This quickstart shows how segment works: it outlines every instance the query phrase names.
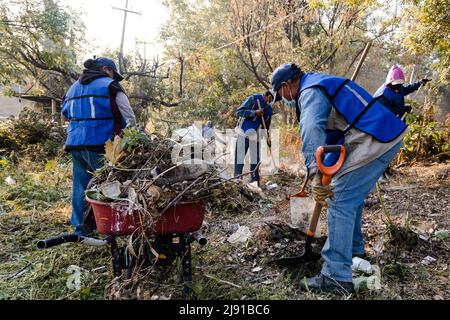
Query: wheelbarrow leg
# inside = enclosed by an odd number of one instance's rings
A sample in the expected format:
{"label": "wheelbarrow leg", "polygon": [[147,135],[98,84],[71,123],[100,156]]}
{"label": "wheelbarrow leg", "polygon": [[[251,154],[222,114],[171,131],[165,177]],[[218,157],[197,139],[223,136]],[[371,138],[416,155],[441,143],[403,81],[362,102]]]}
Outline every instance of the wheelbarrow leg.
{"label": "wheelbarrow leg", "polygon": [[183,283],[183,293],[188,294],[190,293],[192,289],[191,289],[190,285],[192,280],[191,257],[191,247],[188,234],[183,234],[181,237],[183,246],[184,246],[182,254],[182,261]]}
{"label": "wheelbarrow leg", "polygon": [[[138,262],[138,258],[131,254],[127,247],[126,246],[123,250],[124,265],[125,271],[125,279],[127,280],[131,279],[133,273],[133,269],[136,265]],[[132,242],[133,248],[135,252],[139,252],[140,250],[141,240],[140,236],[139,236],[135,238],[133,234],[132,237]]]}
{"label": "wheelbarrow leg", "polygon": [[117,238],[113,237],[111,238],[111,242],[110,244],[112,257],[113,271],[115,277],[120,277],[122,272],[121,270],[120,255],[120,254],[116,239]]}

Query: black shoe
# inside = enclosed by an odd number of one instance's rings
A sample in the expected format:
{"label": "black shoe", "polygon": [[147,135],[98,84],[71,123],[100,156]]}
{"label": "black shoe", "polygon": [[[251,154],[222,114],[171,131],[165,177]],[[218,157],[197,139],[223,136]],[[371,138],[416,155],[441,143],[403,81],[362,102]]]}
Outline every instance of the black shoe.
{"label": "black shoe", "polygon": [[300,283],[300,288],[304,291],[321,292],[344,293],[354,293],[354,287],[352,282],[345,282],[339,281],[332,279],[321,274],[311,278],[304,278]]}

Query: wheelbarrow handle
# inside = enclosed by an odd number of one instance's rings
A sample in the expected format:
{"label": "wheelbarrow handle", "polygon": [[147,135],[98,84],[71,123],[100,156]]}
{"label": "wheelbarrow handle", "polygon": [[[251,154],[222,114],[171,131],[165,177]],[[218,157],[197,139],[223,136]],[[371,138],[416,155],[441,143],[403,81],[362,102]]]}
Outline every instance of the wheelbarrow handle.
{"label": "wheelbarrow handle", "polygon": [[[342,166],[344,162],[346,155],[346,151],[344,145],[330,145],[328,146],[321,146],[317,149],[316,154],[316,160],[318,168],[322,174],[322,184],[325,186],[330,184],[332,176],[337,173]],[[327,153],[336,153],[339,152],[339,157],[337,163],[332,166],[325,166],[322,161],[322,156]]]}

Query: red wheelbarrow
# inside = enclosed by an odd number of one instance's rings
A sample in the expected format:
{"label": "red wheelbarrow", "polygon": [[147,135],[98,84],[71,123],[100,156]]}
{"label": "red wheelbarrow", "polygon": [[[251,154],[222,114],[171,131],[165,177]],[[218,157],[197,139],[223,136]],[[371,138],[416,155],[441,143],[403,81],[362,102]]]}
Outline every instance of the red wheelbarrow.
{"label": "red wheelbarrow", "polygon": [[[78,242],[90,245],[100,246],[110,244],[114,276],[119,277],[125,269],[125,278],[130,278],[133,268],[138,264],[142,266],[157,265],[171,265],[178,258],[182,261],[183,293],[190,293],[190,283],[192,279],[191,256],[191,243],[197,241],[201,246],[206,245],[207,239],[203,237],[199,231],[201,229],[204,217],[204,203],[200,201],[179,203],[171,207],[155,220],[152,225],[142,230],[141,219],[138,212],[129,210],[130,205],[126,202],[107,203],[86,198],[91,207],[97,228],[100,234],[107,237],[103,240],[79,236],[72,234],[66,234],[53,238],[39,241],[37,245],[39,249],[47,248],[67,242]],[[133,251],[143,253],[138,259],[129,252],[128,246],[118,246],[116,237],[122,237],[127,236],[132,237],[133,246],[137,246]],[[141,241],[140,236],[144,232],[151,243]],[[143,242],[143,251],[138,247]],[[152,251],[158,254],[157,258]]]}

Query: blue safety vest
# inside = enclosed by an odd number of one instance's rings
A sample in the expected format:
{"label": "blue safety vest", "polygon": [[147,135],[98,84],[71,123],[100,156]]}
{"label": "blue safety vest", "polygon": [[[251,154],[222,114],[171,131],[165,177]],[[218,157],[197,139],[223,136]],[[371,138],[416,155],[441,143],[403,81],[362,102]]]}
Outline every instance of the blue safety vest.
{"label": "blue safety vest", "polygon": [[[256,99],[256,100],[251,109],[252,110],[258,110],[260,105],[262,107],[261,108],[265,109],[265,116],[264,116],[266,124],[268,127],[270,124],[270,120],[272,113],[272,109],[270,105],[266,105],[265,101],[264,100],[264,96],[261,94],[256,94],[252,96]],[[250,130],[256,131],[261,128],[262,128],[261,118],[257,116],[255,116],[255,117],[251,119],[247,118],[244,118],[240,120],[240,127],[244,133],[248,133],[246,132]],[[258,99],[260,103],[258,105]]]}
{"label": "blue safety vest", "polygon": [[392,112],[397,113],[404,107],[405,103],[404,98],[405,94],[404,91],[403,86],[401,86],[399,92],[397,92],[391,88],[388,87],[384,84],[375,92],[374,97],[384,96],[387,101],[387,107],[389,107],[390,108]]}
{"label": "blue safety vest", "polygon": [[[114,137],[115,131],[115,119],[111,109],[109,86],[114,80],[106,76],[95,80],[88,84],[84,85],[77,81],[69,88],[62,105],[62,113],[69,121],[68,135],[66,142],[66,148],[75,147],[93,147],[104,146],[105,142]],[[124,127],[122,122],[122,128]]]}
{"label": "blue safety vest", "polygon": [[377,140],[383,143],[387,143],[392,141],[399,137],[405,130],[407,126],[402,120],[397,117],[387,108],[360,86],[348,79],[332,75],[313,73],[307,73],[302,76],[300,87],[299,95],[306,89],[314,87],[318,87],[322,88],[335,109],[349,124],[343,134],[347,133],[350,129],[355,128],[370,135]]}

